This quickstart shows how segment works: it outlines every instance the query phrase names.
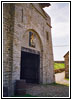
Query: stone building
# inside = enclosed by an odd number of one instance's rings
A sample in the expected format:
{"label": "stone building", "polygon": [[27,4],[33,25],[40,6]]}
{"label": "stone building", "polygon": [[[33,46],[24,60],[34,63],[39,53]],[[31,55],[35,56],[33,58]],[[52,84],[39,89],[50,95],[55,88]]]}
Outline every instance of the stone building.
{"label": "stone building", "polygon": [[44,83],[42,84],[50,83],[54,82],[54,76],[53,59],[52,41],[51,32],[51,19],[49,15],[43,10],[43,7],[49,7],[50,4],[36,3],[3,3],[3,87],[6,88],[7,93],[8,91],[8,96],[10,96],[14,94],[14,87],[16,80],[26,80],[26,82],[31,83]]}
{"label": "stone building", "polygon": [[64,55],[65,65],[65,78],[69,78],[69,51]]}

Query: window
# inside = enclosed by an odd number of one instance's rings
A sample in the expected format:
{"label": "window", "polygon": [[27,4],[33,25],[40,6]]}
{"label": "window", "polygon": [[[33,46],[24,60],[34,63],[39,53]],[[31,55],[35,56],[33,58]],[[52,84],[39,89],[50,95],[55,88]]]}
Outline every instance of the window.
{"label": "window", "polygon": [[46,32],[46,37],[48,41],[49,39],[49,34],[50,33]]}
{"label": "window", "polygon": [[35,47],[35,34],[33,32],[29,32],[29,46],[36,48]]}
{"label": "window", "polygon": [[22,10],[22,23],[23,21],[23,8]]}

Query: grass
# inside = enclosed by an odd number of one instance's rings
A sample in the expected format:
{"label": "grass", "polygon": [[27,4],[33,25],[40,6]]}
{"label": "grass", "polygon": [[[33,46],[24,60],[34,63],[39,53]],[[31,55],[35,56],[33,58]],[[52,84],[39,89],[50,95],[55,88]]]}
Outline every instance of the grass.
{"label": "grass", "polygon": [[56,82],[48,84],[43,84],[43,86],[51,85],[54,86],[69,86],[69,84],[67,84],[63,83],[65,84],[55,83]]}
{"label": "grass", "polygon": [[65,83],[63,84],[55,83],[57,84],[55,85],[64,86],[68,86],[70,85]]}
{"label": "grass", "polygon": [[65,64],[63,63],[54,63],[54,69],[57,70],[55,69],[60,69],[65,68]]}
{"label": "grass", "polygon": [[67,80],[69,80],[69,78],[64,78]]}

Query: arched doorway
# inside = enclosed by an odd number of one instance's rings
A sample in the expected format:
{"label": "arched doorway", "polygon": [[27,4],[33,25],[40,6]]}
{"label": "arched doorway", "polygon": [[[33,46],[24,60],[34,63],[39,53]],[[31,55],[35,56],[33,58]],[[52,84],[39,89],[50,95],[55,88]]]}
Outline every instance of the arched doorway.
{"label": "arched doorway", "polygon": [[[40,40],[36,32],[32,30],[28,30],[24,36],[23,41],[25,37],[26,41],[27,44],[25,46],[25,41],[23,44],[22,42],[21,55],[21,66],[20,75],[20,79],[22,79],[26,80],[27,83],[41,83],[42,79],[42,49]],[[34,33],[36,39],[35,44],[33,43],[32,45],[30,42],[30,37],[28,37],[32,34],[30,34],[31,32]]]}

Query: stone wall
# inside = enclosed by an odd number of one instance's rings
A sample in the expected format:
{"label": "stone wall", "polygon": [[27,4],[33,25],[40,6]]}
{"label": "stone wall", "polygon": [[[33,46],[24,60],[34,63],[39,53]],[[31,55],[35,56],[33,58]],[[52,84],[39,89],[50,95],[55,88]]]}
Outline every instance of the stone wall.
{"label": "stone wall", "polygon": [[[14,91],[14,85],[16,81],[16,80],[20,80],[20,68],[21,52],[21,48],[24,47],[37,50],[40,51],[40,83],[45,83],[43,84],[50,83],[54,82],[54,78],[53,57],[52,43],[51,32],[51,21],[49,16],[45,14],[45,12],[41,9],[39,4],[21,3],[22,4],[18,3],[19,4],[15,3],[17,4],[4,4],[4,16],[4,33],[3,37],[4,37],[3,43],[4,51],[3,50],[4,56],[3,58],[4,62],[4,86],[7,86],[10,90],[12,87],[12,91],[10,95],[13,95]],[[35,32],[33,33],[36,34],[36,48],[29,47],[28,42],[29,39],[28,38],[29,36],[28,35],[29,31]],[[9,87],[10,85],[11,87],[11,88]],[[11,8],[12,6],[12,10]],[[9,18],[10,20],[9,22]],[[7,26],[7,30],[6,28]],[[47,37],[48,35],[48,39]],[[6,15],[6,18],[5,17]]]}
{"label": "stone wall", "polygon": [[54,63],[64,63],[64,61],[54,61]]}
{"label": "stone wall", "polygon": [[65,60],[65,78],[69,78],[69,53],[68,53],[64,56]]}
{"label": "stone wall", "polygon": [[13,60],[13,40],[14,26],[14,11],[15,13],[14,9],[14,5],[12,4],[3,4],[3,34],[4,32],[3,37],[3,83],[4,87],[8,88],[7,89],[8,95],[11,95],[10,92],[11,94],[11,90],[12,86],[11,88],[12,84],[11,86],[12,80],[12,74]]}

